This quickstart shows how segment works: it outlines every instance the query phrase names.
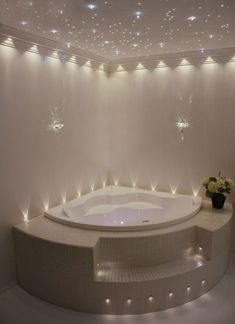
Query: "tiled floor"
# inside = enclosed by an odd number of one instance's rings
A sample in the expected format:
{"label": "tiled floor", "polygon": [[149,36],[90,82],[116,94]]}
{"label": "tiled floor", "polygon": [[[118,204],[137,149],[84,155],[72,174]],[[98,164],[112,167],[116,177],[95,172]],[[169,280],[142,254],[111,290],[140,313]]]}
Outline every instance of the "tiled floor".
{"label": "tiled floor", "polygon": [[60,308],[37,299],[28,294],[17,286],[9,290],[0,296],[0,324],[79,324],[142,324],[231,324],[235,324],[235,253],[231,258],[229,269],[224,277],[215,288],[205,295],[194,301],[179,307],[156,313],[142,315],[124,316],[107,316],[84,314]]}

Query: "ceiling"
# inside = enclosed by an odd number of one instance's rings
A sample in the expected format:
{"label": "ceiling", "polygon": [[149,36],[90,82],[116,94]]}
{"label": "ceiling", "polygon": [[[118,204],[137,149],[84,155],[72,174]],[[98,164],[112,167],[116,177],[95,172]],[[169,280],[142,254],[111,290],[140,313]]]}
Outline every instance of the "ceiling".
{"label": "ceiling", "polygon": [[235,0],[98,0],[94,1],[80,0],[56,0],[52,1],[40,0],[0,0],[0,23],[50,39],[58,41],[68,48],[76,48],[112,60],[134,57],[191,51],[199,51],[235,47]]}

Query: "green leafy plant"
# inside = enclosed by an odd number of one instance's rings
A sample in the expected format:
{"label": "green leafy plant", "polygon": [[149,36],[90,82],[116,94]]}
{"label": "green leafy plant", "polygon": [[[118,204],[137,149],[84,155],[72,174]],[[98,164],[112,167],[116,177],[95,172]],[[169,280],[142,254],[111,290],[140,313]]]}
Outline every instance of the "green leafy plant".
{"label": "green leafy plant", "polygon": [[206,177],[201,180],[201,183],[204,188],[205,188],[206,192],[206,196],[210,198],[214,197],[215,195],[219,193],[224,195],[225,193],[230,194],[234,185],[233,181],[229,178],[225,177],[221,177],[219,173],[219,176],[217,177]]}

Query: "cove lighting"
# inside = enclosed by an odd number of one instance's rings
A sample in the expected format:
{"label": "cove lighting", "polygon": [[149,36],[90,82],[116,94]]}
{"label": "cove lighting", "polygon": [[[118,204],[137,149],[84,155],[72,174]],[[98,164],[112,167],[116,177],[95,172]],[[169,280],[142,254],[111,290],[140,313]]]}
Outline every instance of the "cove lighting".
{"label": "cove lighting", "polygon": [[13,39],[10,37],[8,37],[8,38],[4,40],[2,44],[6,46],[14,47],[12,46],[14,46]]}
{"label": "cove lighting", "polygon": [[37,45],[33,45],[29,50],[29,51],[34,53],[38,53],[38,49]]}

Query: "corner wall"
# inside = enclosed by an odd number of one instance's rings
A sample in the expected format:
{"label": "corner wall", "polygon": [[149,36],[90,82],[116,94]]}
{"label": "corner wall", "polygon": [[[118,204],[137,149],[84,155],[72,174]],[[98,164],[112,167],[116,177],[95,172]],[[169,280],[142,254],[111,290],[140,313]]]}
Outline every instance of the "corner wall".
{"label": "corner wall", "polygon": [[[27,52],[23,53],[11,48],[0,46],[0,165],[0,192],[1,196],[0,215],[0,291],[14,283],[16,277],[12,233],[12,226],[21,223],[26,216],[30,218],[40,215],[44,209],[61,203],[63,199],[72,199],[81,191],[86,192],[93,186],[101,186],[101,182],[106,179],[109,170],[109,181],[119,180],[119,184],[150,188],[155,186],[160,190],[194,193],[198,192],[200,178],[206,175],[221,173],[235,178],[234,124],[235,120],[235,63],[216,64],[159,68],[153,71],[145,70],[130,72],[117,72],[108,77],[103,71],[97,71],[71,63],[63,63],[59,60]],[[56,105],[64,126],[59,136],[48,130],[52,110]],[[185,140],[181,142],[179,132],[175,125],[176,117],[183,115],[190,121],[190,128],[185,130]]]}

